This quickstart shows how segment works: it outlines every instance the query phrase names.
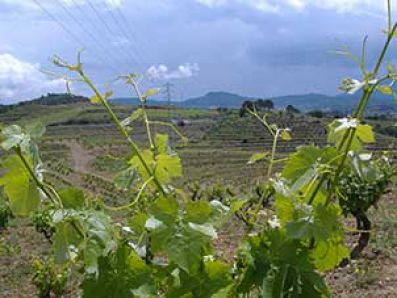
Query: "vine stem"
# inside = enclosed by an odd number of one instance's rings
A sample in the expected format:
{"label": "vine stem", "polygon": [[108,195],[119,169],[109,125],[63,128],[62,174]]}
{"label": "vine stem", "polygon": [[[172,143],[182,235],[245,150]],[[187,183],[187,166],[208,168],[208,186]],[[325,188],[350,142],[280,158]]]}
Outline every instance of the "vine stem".
{"label": "vine stem", "polygon": [[127,131],[122,125],[110,106],[109,104],[98,90],[93,83],[84,73],[80,66],[77,71],[84,81],[93,91],[98,98],[104,106],[109,114],[112,120],[120,132],[125,138],[129,144],[133,151],[136,156],[137,156],[148,175],[153,178],[154,183],[163,194],[167,194],[163,187],[150,168],[140,152],[138,145],[132,140]]}
{"label": "vine stem", "polygon": [[147,132],[147,134],[150,146],[150,147],[153,151],[155,147],[154,145],[150,124],[145,106],[145,101],[141,93],[138,85],[136,81],[130,76],[128,78],[128,83],[130,83],[133,87],[133,88],[139,99],[141,104],[141,108],[143,112],[143,115],[146,128]]}
{"label": "vine stem", "polygon": [[[356,127],[352,127],[344,134],[347,135],[348,141],[347,145],[344,151],[344,154],[340,163],[337,169],[336,173],[332,182],[332,186],[331,190],[328,194],[326,204],[328,205],[331,199],[332,193],[334,192],[337,182],[342,171],[351,147],[353,141],[357,131]],[[373,86],[365,88],[363,96],[354,114],[354,118],[356,118],[360,121],[362,120],[370,98],[375,91],[379,83],[380,82],[376,82]],[[392,40],[397,29],[397,22],[389,33],[388,31],[388,37],[382,51],[380,56],[372,73],[373,77],[377,78],[376,77],[379,71],[388,49]],[[338,149],[341,150],[345,144],[341,143]],[[391,20],[389,16],[389,22]],[[348,137],[350,133],[350,138]]]}
{"label": "vine stem", "polygon": [[[52,186],[46,185],[38,179],[33,170],[30,166],[27,160],[23,154],[22,153],[20,147],[15,147],[14,150],[24,165],[24,166],[28,171],[33,180],[34,180],[36,184],[39,188],[48,198],[53,204],[58,205],[62,210],[63,208],[62,200],[56,191]],[[70,221],[73,227],[78,233],[82,238],[85,238],[85,235],[74,221]],[[47,191],[46,186],[51,190],[56,197],[57,201],[53,199],[49,192]]]}
{"label": "vine stem", "polygon": [[[270,160],[269,165],[267,172],[267,179],[270,180],[273,170],[273,165],[277,162],[275,158],[277,150],[278,138],[279,140],[281,129],[274,129],[269,125],[265,119],[266,115],[262,118],[259,116],[254,107],[254,110],[247,108],[247,111],[253,116],[260,121],[260,122],[269,132],[273,136],[273,140]],[[252,219],[249,223],[249,227],[246,234],[249,234],[252,230],[256,222],[257,218],[265,199],[269,199],[270,196],[274,193],[267,188],[265,192],[262,195],[254,211]]]}
{"label": "vine stem", "polygon": [[272,147],[271,158],[269,162],[269,165],[267,175],[268,179],[270,179],[272,174],[274,162],[275,161],[275,157],[277,148],[278,139],[280,134],[280,130],[278,128],[274,136],[273,143]]}
{"label": "vine stem", "polygon": [[262,195],[254,211],[253,216],[250,222],[249,221],[249,226],[245,234],[246,235],[247,235],[252,231],[257,220],[257,218],[262,206],[266,199],[269,199],[273,194],[273,192],[266,189],[266,190]]}
{"label": "vine stem", "polygon": [[149,183],[153,180],[153,176],[146,181],[144,183],[141,187],[134,201],[129,204],[122,206],[118,207],[114,207],[108,206],[105,204],[104,205],[105,208],[112,211],[120,211],[131,208],[132,207],[138,202],[144,191]]}
{"label": "vine stem", "polygon": [[[356,129],[354,127],[347,130],[343,137],[341,142],[338,147],[339,151],[343,149],[347,142],[348,142],[343,155],[342,159],[337,168],[336,173],[332,181],[332,187],[328,194],[326,204],[327,205],[330,203],[333,191],[335,190],[336,184],[338,180],[346,160],[356,133]],[[379,82],[377,82],[374,86],[365,88],[361,99],[352,117],[362,120],[363,117],[370,98],[377,86]],[[395,23],[391,31],[388,32],[388,36],[384,46],[371,75],[376,78],[391,42],[397,29],[397,23]],[[315,190],[310,197],[309,204],[313,203],[315,197],[328,177],[327,175],[323,175]],[[391,22],[391,18],[389,15],[389,22]]]}
{"label": "vine stem", "polygon": [[22,162],[24,166],[29,173],[29,174],[36,184],[40,189],[46,196],[51,202],[57,205],[62,205],[61,201],[55,202],[57,201],[53,199],[51,195],[45,187],[43,183],[39,180],[33,170],[29,164],[29,163],[23,154],[20,148],[21,147],[15,147],[14,150],[17,155]]}

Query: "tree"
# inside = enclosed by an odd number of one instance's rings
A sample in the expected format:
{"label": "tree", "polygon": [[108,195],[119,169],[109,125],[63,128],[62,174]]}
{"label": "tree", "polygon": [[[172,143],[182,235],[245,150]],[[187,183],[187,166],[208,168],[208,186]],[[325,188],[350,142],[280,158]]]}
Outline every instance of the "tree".
{"label": "tree", "polygon": [[274,104],[272,100],[268,99],[264,101],[263,104],[263,108],[268,111],[273,110],[274,108]]}
{"label": "tree", "polygon": [[316,118],[322,118],[324,117],[324,113],[320,110],[315,110],[308,112],[308,115]]}
{"label": "tree", "polygon": [[251,111],[254,107],[254,102],[247,100],[243,102],[239,112],[239,116],[242,117],[244,117],[246,115],[247,109],[251,109]]}
{"label": "tree", "polygon": [[296,108],[292,105],[288,105],[285,110],[287,114],[299,114],[300,112],[300,110]]}
{"label": "tree", "polygon": [[259,99],[253,102],[248,100],[243,102],[242,106],[241,106],[239,114],[241,118],[242,117],[246,115],[247,109],[256,110],[262,112],[266,112],[271,110],[274,109],[274,104],[272,100],[269,99],[265,100],[263,99]]}

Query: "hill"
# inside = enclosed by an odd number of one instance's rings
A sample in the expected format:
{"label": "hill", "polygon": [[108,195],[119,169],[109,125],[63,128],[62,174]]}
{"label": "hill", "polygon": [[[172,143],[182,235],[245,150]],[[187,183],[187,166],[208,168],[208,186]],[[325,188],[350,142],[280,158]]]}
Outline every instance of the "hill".
{"label": "hill", "polygon": [[61,93],[60,94],[56,93],[49,93],[46,95],[44,95],[39,98],[28,101],[21,102],[16,105],[20,106],[34,104],[45,105],[49,106],[56,105],[70,104],[77,103],[88,103],[89,99],[86,97],[78,95],[67,94]]}
{"label": "hill", "polygon": [[[329,111],[336,111],[350,113],[359,100],[360,94],[358,93],[354,95],[342,94],[334,96],[330,96],[322,94],[310,93],[308,94],[283,96],[271,98],[277,109],[284,109],[290,104],[302,111],[318,110]],[[172,101],[171,104],[178,107],[187,108],[199,108],[203,109],[216,108],[237,108],[241,107],[242,103],[247,100],[254,100],[257,98],[226,92],[210,92],[205,95],[198,97],[192,98],[182,101]],[[375,94],[369,104],[369,111],[384,113],[397,111],[397,105],[391,97],[387,97],[381,94]],[[138,98],[115,98],[110,101],[117,104],[122,104],[135,105],[139,103]],[[149,101],[147,105],[167,105],[167,101],[154,99]]]}
{"label": "hill", "polygon": [[[359,100],[360,94],[358,93],[354,95],[342,94],[334,96],[312,93],[307,94],[282,96],[271,98],[274,103],[276,109],[283,109],[290,105],[292,105],[300,110],[305,112],[313,110],[332,111],[336,111],[346,113],[350,113]],[[188,99],[181,101],[171,101],[171,105],[175,107],[186,108],[210,109],[215,108],[240,108],[243,102],[247,100],[255,100],[255,97],[244,96],[228,92],[210,92],[202,96]],[[33,104],[52,106],[75,103],[88,103],[89,99],[83,96],[63,94],[46,94],[48,95],[29,101],[17,103],[17,106],[21,106]],[[371,113],[381,113],[381,114],[397,112],[397,103],[389,96],[377,93],[373,97],[367,110]],[[124,105],[139,105],[138,98],[119,97],[110,99],[110,103]],[[146,103],[150,106],[165,106],[169,103],[164,100],[155,99],[151,99]],[[0,111],[7,110],[10,106],[0,106]]]}
{"label": "hill", "polygon": [[[116,98],[112,98],[111,97],[110,102],[114,104],[127,105],[131,105],[136,106],[134,105],[139,105],[140,103],[139,99],[136,97],[118,97]],[[167,105],[168,103],[167,101],[158,99],[150,99],[147,101],[147,105],[152,106],[163,105]],[[172,104],[175,104],[177,102],[172,102]]]}
{"label": "hill", "polygon": [[253,98],[248,97],[235,94],[227,92],[210,92],[205,95],[200,97],[188,99],[177,104],[182,107],[199,108],[210,108],[214,107],[231,108],[239,108],[245,100],[252,100]]}

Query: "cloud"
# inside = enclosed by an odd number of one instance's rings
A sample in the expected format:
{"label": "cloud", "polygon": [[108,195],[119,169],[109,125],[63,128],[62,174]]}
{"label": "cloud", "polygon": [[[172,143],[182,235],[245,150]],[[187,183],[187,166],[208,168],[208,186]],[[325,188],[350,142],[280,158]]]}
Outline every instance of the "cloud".
{"label": "cloud", "polygon": [[223,5],[227,3],[229,1],[225,0],[195,0],[198,2],[202,4],[210,7],[214,7]]}
{"label": "cloud", "polygon": [[7,104],[19,101],[28,98],[32,98],[40,96],[45,93],[50,92],[65,92],[65,85],[64,81],[57,79],[53,80],[49,79],[39,70],[40,66],[39,64],[32,64],[28,62],[22,61],[9,54],[0,54],[0,104]]}
{"label": "cloud", "polygon": [[130,40],[124,37],[117,37],[116,39],[111,42],[112,46],[116,47],[120,47],[130,44]]}
{"label": "cloud", "polygon": [[226,6],[226,5],[241,4],[245,5],[263,12],[279,12],[285,9],[301,10],[312,7],[314,8],[329,9],[335,10],[342,13],[351,12],[380,12],[384,10],[386,1],[380,0],[303,0],[195,0],[198,2],[209,7]]}
{"label": "cloud", "polygon": [[178,68],[172,71],[170,71],[166,65],[162,64],[161,64],[157,66],[153,65],[147,70],[147,74],[150,79],[157,80],[163,80],[180,79],[189,78],[195,75],[200,71],[199,67],[197,63],[185,63],[185,64],[178,66]]}

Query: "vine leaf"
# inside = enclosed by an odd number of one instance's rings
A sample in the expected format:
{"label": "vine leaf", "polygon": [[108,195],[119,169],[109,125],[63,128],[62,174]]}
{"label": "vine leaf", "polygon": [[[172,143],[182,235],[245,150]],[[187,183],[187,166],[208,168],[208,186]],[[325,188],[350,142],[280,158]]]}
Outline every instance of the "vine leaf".
{"label": "vine leaf", "polygon": [[149,98],[150,97],[158,94],[160,90],[159,88],[151,88],[153,89],[148,89],[145,93],[143,97],[145,99]]}
{"label": "vine leaf", "polygon": [[338,160],[338,153],[336,149],[332,147],[320,148],[313,145],[308,146],[300,147],[297,152],[291,155],[290,156],[286,164],[282,173],[284,178],[291,180],[291,182],[297,181],[300,177],[305,175],[308,171],[308,170],[318,166],[319,165],[327,165],[334,166]]}
{"label": "vine leaf", "polygon": [[67,209],[82,209],[85,205],[85,197],[84,192],[80,189],[72,187],[67,188],[63,189],[59,192],[60,199],[61,197],[63,207]]}
{"label": "vine leaf", "polygon": [[285,232],[279,229],[272,229],[264,232],[263,234],[255,236],[250,236],[244,246],[240,247],[239,256],[240,260],[246,264],[246,268],[241,282],[238,289],[239,293],[248,293],[253,286],[259,288],[264,297],[283,297],[287,296],[296,297],[307,297],[320,298],[329,296],[328,288],[322,278],[315,270],[308,249],[303,246],[298,242],[288,237]]}
{"label": "vine leaf", "polygon": [[260,161],[265,160],[268,156],[269,158],[270,153],[269,152],[266,152],[262,153],[257,153],[253,154],[247,164],[250,165],[254,164]]}
{"label": "vine leaf", "polygon": [[[354,151],[362,151],[363,147],[363,144],[375,143],[375,138],[372,127],[366,124],[359,124],[356,119],[341,119],[333,121],[329,126],[328,142],[335,144],[337,146],[339,146],[343,139],[343,137],[347,131],[353,128],[356,131],[351,144],[350,149]],[[346,148],[342,148],[343,150]]]}
{"label": "vine leaf", "polygon": [[152,249],[154,253],[166,253],[170,261],[179,266],[184,272],[191,273],[197,272],[200,266],[200,261],[203,253],[208,252],[211,239],[216,238],[216,233],[209,221],[211,215],[208,211],[208,207],[211,208],[209,202],[191,202],[189,207],[186,210],[186,215],[182,216],[179,212],[179,206],[175,198],[159,198],[154,204],[150,211],[150,217],[147,221],[145,226],[150,232],[152,243]]}
{"label": "vine leaf", "polygon": [[326,240],[318,241],[315,246],[311,253],[311,257],[312,257],[315,265],[320,272],[325,272],[334,268],[339,265],[342,260],[349,257],[350,255],[349,249],[344,245],[344,241],[342,236],[335,236]]}
{"label": "vine leaf", "polygon": [[99,211],[94,211],[88,210],[78,211],[71,209],[62,209],[54,212],[52,216],[56,229],[55,239],[53,244],[54,249],[57,253],[56,258],[56,262],[63,263],[78,258],[83,261],[86,274],[91,274],[98,275],[98,258],[107,256],[116,246],[114,239],[114,232],[110,217],[104,213]]}
{"label": "vine leaf", "polygon": [[130,116],[126,118],[122,121],[121,120],[121,125],[124,127],[130,126],[129,125],[143,116],[143,110],[140,108],[139,108],[133,112]]}
{"label": "vine leaf", "polygon": [[168,135],[164,134],[157,134],[155,140],[156,147],[159,153],[163,153],[163,154],[168,152],[169,147],[168,146],[168,142],[169,138]]}
{"label": "vine leaf", "polygon": [[[173,178],[182,177],[182,168],[181,161],[177,154],[173,152],[169,152],[168,141],[168,136],[164,135],[156,135],[156,144],[158,153],[156,156],[153,151],[148,149],[143,151],[141,154],[142,157],[146,163],[150,168],[157,180],[162,184],[166,184],[170,182]],[[143,179],[146,180],[150,179],[149,174],[144,166],[138,156],[134,156],[129,162],[132,167],[136,169]],[[153,182],[148,184],[155,188],[155,184]]]}
{"label": "vine leaf", "polygon": [[17,125],[11,125],[4,128],[1,133],[2,133],[2,141],[0,145],[3,150],[8,151],[11,149],[19,146],[23,152],[28,152],[29,145],[30,141],[30,137],[29,135],[24,133],[21,127]]}
{"label": "vine leaf", "polygon": [[391,95],[393,94],[393,90],[390,86],[384,85],[380,86],[379,85],[378,89],[382,94],[387,95]]}
{"label": "vine leaf", "polygon": [[40,198],[38,189],[36,183],[30,179],[30,175],[23,163],[17,155],[11,155],[2,161],[2,167],[5,168],[7,172],[0,178],[0,186],[4,186],[4,190],[9,200],[11,209],[14,214],[20,216],[28,216],[33,211],[37,210],[40,203]]}
{"label": "vine leaf", "polygon": [[119,297],[136,297],[143,298],[156,296],[156,289],[154,285],[151,268],[125,244],[119,244],[118,250],[106,257],[100,257],[98,263],[98,277],[90,276],[84,279],[82,286],[83,294],[82,298],[96,298]]}
{"label": "vine leaf", "polygon": [[121,189],[126,190],[131,189],[131,188],[134,184],[138,175],[136,169],[132,168],[128,168],[119,173],[114,179],[114,182],[115,186]]}
{"label": "vine leaf", "polygon": [[35,123],[30,123],[26,125],[25,130],[26,128],[26,132],[30,137],[30,138],[34,140],[38,140],[45,134],[46,130],[46,128],[44,124],[40,122],[33,122]]}
{"label": "vine leaf", "polygon": [[175,155],[174,155],[161,154],[156,157],[157,161],[155,169],[155,175],[161,183],[165,184],[170,182],[172,178],[182,177],[182,167],[181,162],[179,157]]}
{"label": "vine leaf", "polygon": [[287,129],[283,129],[280,135],[281,139],[285,141],[288,141],[292,140],[292,137],[290,133]]}
{"label": "vine leaf", "polygon": [[[101,102],[101,98],[100,96],[96,94],[97,95],[95,95],[90,98],[90,102],[93,104],[97,104]],[[113,95],[113,92],[114,91],[111,90],[107,91],[103,96],[102,94],[102,98],[106,101]]]}
{"label": "vine leaf", "polygon": [[169,290],[166,297],[171,298],[186,297],[215,298],[230,297],[229,293],[232,285],[232,280],[229,269],[229,266],[219,261],[205,261],[203,270],[193,275],[191,275],[177,269],[173,271],[172,275],[174,279],[173,285]]}
{"label": "vine leaf", "polygon": [[90,102],[93,104],[97,104],[101,102],[100,97],[96,95],[95,95],[90,98]]}

